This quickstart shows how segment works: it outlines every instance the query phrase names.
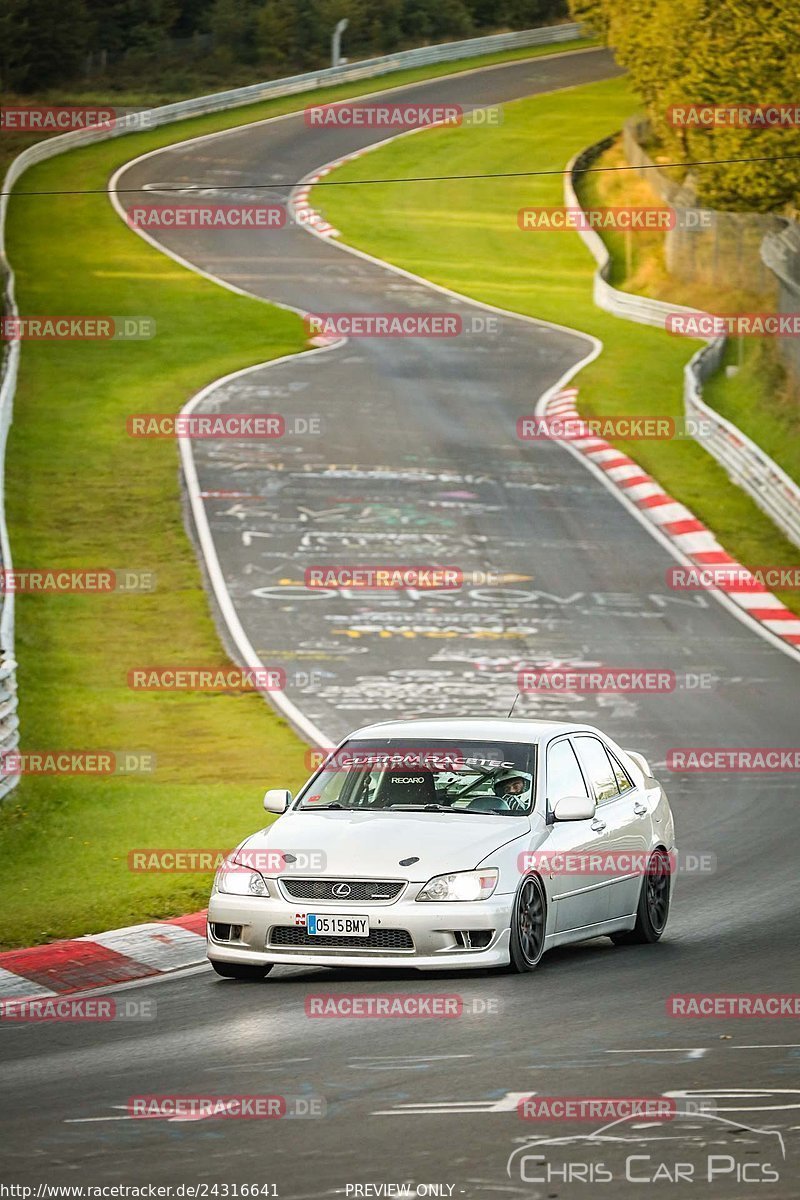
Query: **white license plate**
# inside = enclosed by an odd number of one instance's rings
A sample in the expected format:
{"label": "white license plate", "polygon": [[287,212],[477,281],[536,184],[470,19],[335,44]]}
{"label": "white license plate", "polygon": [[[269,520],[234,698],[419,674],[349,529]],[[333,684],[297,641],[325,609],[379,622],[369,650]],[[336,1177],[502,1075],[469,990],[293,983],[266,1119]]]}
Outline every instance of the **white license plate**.
{"label": "white license plate", "polygon": [[309,936],[346,936],[369,937],[369,916],[345,915],[329,915],[307,914],[307,932]]}

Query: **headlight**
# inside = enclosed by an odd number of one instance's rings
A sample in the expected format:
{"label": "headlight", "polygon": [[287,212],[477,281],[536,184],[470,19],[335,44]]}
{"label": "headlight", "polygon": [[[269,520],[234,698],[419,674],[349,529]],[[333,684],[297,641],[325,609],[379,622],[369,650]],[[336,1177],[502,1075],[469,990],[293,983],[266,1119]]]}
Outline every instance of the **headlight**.
{"label": "headlight", "polygon": [[266,881],[260,873],[247,867],[223,864],[216,873],[212,890],[222,893],[249,896],[267,896],[269,893]]}
{"label": "headlight", "polygon": [[498,869],[486,869],[436,876],[427,882],[417,897],[417,901],[477,901],[489,898],[496,888],[499,876]]}

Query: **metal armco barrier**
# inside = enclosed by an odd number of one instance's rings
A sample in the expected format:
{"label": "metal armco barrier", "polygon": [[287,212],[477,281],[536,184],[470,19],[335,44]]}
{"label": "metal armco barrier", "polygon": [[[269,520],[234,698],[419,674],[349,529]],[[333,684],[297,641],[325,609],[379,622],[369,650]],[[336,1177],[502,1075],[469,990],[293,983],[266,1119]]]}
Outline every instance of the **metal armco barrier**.
{"label": "metal armco barrier", "polygon": [[[706,404],[702,398],[702,383],[721,368],[726,342],[724,336],[712,340],[694,356],[685,367],[683,396],[685,416],[705,432],[696,441],[722,465],[734,483],[746,491],[794,544],[800,546],[800,487],[761,449],[738,428]],[[594,275],[593,298],[597,306],[617,317],[665,329],[667,314],[697,312],[697,310],[621,291],[610,284],[611,258],[603,240],[595,230],[579,230],[579,234],[599,265]],[[575,180],[586,167],[614,142],[617,135],[613,135],[578,154],[566,165],[564,179],[564,202],[567,207],[581,207],[575,187]]]}
{"label": "metal armco barrier", "polygon": [[702,398],[702,383],[721,368],[726,339],[717,337],[693,356],[684,371],[684,404],[686,416],[705,428],[700,444],[723,466],[733,481],[743,488],[796,546],[800,546],[800,487],[755,443],[733,424],[707,405]]}
{"label": "metal armco barrier", "polygon": [[[329,85],[385,76],[401,70],[506,50],[570,42],[582,36],[582,27],[575,22],[425,47],[222,92],[165,105],[138,113],[138,123],[116,128],[90,127],[51,137],[25,149],[9,165],[0,196],[0,272],[5,280],[5,315],[19,316],[15,298],[14,275],[5,250],[5,224],[9,195],[16,182],[27,168],[60,154],[88,144],[201,115],[220,112],[265,100],[298,94]],[[16,666],[14,659],[14,593],[0,593],[0,756],[18,745]],[[4,468],[7,433],[11,423],[20,352],[19,340],[7,343],[0,384],[0,569],[11,570],[12,563],[4,506]],[[0,800],[18,783],[18,777],[0,775]]]}

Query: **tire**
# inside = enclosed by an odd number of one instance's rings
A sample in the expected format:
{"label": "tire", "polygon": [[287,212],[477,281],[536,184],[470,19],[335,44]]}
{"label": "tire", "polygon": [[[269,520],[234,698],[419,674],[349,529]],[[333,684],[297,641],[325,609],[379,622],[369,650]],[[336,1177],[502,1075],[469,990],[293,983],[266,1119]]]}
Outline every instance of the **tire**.
{"label": "tire", "polygon": [[546,924],[546,900],[543,886],[539,877],[531,875],[523,879],[515,899],[511,920],[510,955],[509,969],[515,973],[526,973],[534,970],[538,965],[544,952],[544,947]]}
{"label": "tire", "polygon": [[263,964],[259,965],[230,963],[210,959],[211,966],[217,974],[225,978],[230,978],[245,981],[255,981],[263,979],[272,970],[273,964]]}
{"label": "tire", "polygon": [[669,857],[663,849],[657,849],[650,857],[645,875],[642,883],[635,925],[632,930],[611,934],[611,940],[616,945],[653,944],[659,941],[666,927],[669,915],[670,901],[670,879],[671,867]]}

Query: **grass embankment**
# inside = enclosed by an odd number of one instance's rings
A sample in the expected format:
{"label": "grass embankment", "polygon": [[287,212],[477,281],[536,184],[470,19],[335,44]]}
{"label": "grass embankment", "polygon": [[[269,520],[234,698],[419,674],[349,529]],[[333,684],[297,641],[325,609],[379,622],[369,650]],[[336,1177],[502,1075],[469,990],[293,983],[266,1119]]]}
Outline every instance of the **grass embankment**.
{"label": "grass embankment", "polygon": [[181,516],[177,449],[172,443],[127,438],[124,421],[131,412],[175,412],[199,387],[232,370],[303,348],[304,334],[299,317],[229,293],[174,264],[123,226],[103,193],[112,171],[136,155],[183,139],[323,102],[496,61],[554,52],[543,49],[466,61],[270,101],[73,151],[29,170],[17,186],[20,191],[75,191],[71,196],[16,196],[10,204],[7,244],[15,268],[20,312],[154,316],[158,333],[152,341],[103,343],[25,343],[7,461],[7,507],[15,567],[130,567],[155,571],[159,587],[150,596],[19,596],[16,605],[22,737],[25,749],[145,749],[157,755],[153,777],[27,777],[0,808],[0,947],[14,947],[184,912],[205,903],[210,880],[200,876],[130,874],[127,854],[133,847],[226,847],[259,825],[259,796],[266,785],[296,786],[306,774],[303,744],[258,696],[132,693],[125,684],[128,667],[143,664],[217,664],[225,661]]}
{"label": "grass embankment", "polygon": [[[563,204],[561,177],[547,175],[524,178],[435,179],[429,182],[394,182],[363,187],[316,188],[311,201],[351,244],[438,283],[497,306],[579,328],[602,339],[605,351],[577,377],[583,415],[665,414],[681,421],[683,365],[701,344],[613,317],[594,306],[592,295],[593,260],[576,233],[520,231],[516,213],[524,206]],[[491,176],[492,172],[558,170],[578,151],[608,135],[638,108],[625,80],[611,80],[505,105],[504,125],[490,129],[437,129],[402,138],[346,165],[326,178],[326,183],[372,178],[450,175]],[[796,564],[797,551],[703,449],[691,440],[616,442],[713,530],[728,551],[747,566]],[[632,269],[646,276],[659,270],[646,262],[642,246],[634,240]],[[595,181],[609,176],[589,176],[583,199],[603,201]],[[800,613],[800,596],[785,592],[783,602]],[[637,185],[627,172],[619,185],[627,190]],[[669,295],[676,302],[699,304],[682,293]]]}
{"label": "grass embankment", "polygon": [[[704,399],[754,440],[795,480],[800,479],[800,414],[774,341],[761,338],[731,338],[728,343],[724,363],[738,368],[731,377],[721,370],[704,386]],[[774,307],[774,297],[752,290],[730,290],[722,296],[713,279],[681,281],[667,272],[663,233],[611,234],[603,235],[612,256],[612,283],[621,289],[708,311],[768,311]],[[660,205],[661,201],[647,183],[629,171],[619,174],[599,174],[586,176],[580,188],[586,203]],[[625,165],[625,159],[619,142],[597,160],[598,167]]]}

